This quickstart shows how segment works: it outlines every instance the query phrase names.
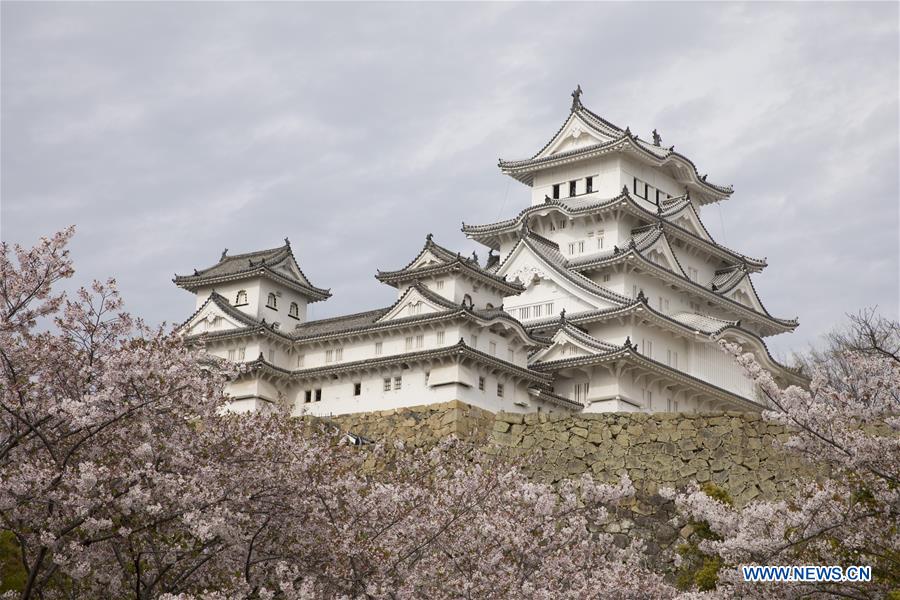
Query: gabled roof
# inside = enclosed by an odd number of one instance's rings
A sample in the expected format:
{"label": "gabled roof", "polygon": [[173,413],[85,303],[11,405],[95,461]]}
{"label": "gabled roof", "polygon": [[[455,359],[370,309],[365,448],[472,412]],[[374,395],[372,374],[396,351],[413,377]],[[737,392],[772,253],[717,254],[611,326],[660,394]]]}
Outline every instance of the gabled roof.
{"label": "gabled roof", "polygon": [[[702,336],[714,341],[725,335],[732,335],[751,341],[763,351],[764,356],[758,356],[772,368],[785,378],[803,379],[795,370],[780,363],[773,357],[763,339],[754,333],[742,327],[740,320],[728,320],[684,311],[668,314],[655,310],[643,294],[639,294],[638,298],[627,306],[565,314],[565,321],[571,328],[584,331],[580,326],[630,315],[655,321],[659,325],[669,327],[674,330]],[[532,332],[554,330],[560,326],[561,321],[558,316],[529,323],[529,328]]]}
{"label": "gabled roof", "polygon": [[262,324],[258,320],[232,306],[226,298],[217,292],[213,291],[207,299],[198,307],[196,311],[175,328],[177,332],[181,330],[194,320],[194,318],[205,310],[210,304],[214,305],[226,315],[240,323],[247,326],[254,327]]}
{"label": "gabled roof", "polygon": [[528,249],[532,252],[554,272],[570,283],[581,289],[615,304],[622,304],[629,303],[630,299],[597,284],[588,278],[576,272],[569,269],[569,262],[559,250],[558,244],[531,231],[525,226],[518,242],[501,262],[501,270],[522,246]]}
{"label": "gabled roof", "polygon": [[[725,295],[735,285],[730,285],[732,281],[731,269],[725,270],[728,274],[718,275],[706,285],[695,282],[688,278],[678,261],[678,272],[653,262],[645,254],[646,250],[656,244],[660,237],[666,237],[662,227],[657,227],[633,236],[624,250],[616,246],[611,253],[607,253],[583,257],[569,263],[571,268],[577,270],[589,270],[603,267],[635,257],[645,266],[668,276],[674,276],[680,284],[714,298],[725,301],[728,305],[758,320],[762,320],[776,327],[777,332],[794,329],[798,324],[797,319],[784,319],[775,317],[768,312],[759,300],[745,266],[734,267],[742,274],[737,283],[745,279],[749,281],[758,307],[747,306]],[[724,292],[712,286],[716,280],[726,280],[730,286]]]}
{"label": "gabled roof", "polygon": [[378,271],[376,277],[379,281],[398,287],[412,280],[421,280],[434,276],[450,273],[461,273],[469,277],[491,286],[506,295],[515,295],[520,293],[525,289],[520,285],[506,281],[505,278],[499,277],[493,272],[481,267],[475,258],[464,257],[434,242],[431,234],[427,234],[424,246],[414,259],[401,269],[392,271]]}
{"label": "gabled roof", "polygon": [[[729,187],[716,185],[706,181],[706,176],[700,174],[695,165],[690,159],[674,151],[674,147],[666,148],[641,140],[632,134],[629,128],[622,129],[585,108],[579,100],[573,104],[569,115],[548,143],[529,159],[508,161],[500,159],[499,166],[503,172],[528,185],[533,185],[534,173],[538,170],[581,159],[612,152],[627,152],[650,164],[659,167],[672,165],[685,177],[686,183],[696,190],[701,204],[727,198],[734,191]],[[582,135],[589,135],[589,141],[576,144],[572,149],[562,149],[562,141],[569,137],[576,139]]]}
{"label": "gabled roof", "polygon": [[430,305],[435,310],[431,312],[438,312],[442,309],[447,310],[459,310],[463,306],[453,303],[448,299],[438,294],[433,292],[417,281],[410,286],[386,312],[376,320],[381,321],[393,320],[400,318],[399,313],[404,305],[409,301],[411,297],[416,297],[420,298]]}
{"label": "gabled roof", "polygon": [[335,363],[319,367],[289,370],[273,365],[261,354],[256,360],[245,363],[248,371],[261,371],[276,375],[299,379],[327,376],[344,372],[365,371],[387,366],[415,361],[436,359],[453,356],[472,359],[489,364],[510,374],[533,382],[541,386],[547,386],[551,380],[550,376],[509,362],[468,346],[462,338],[455,344],[431,349],[347,362]]}
{"label": "gabled roof", "polygon": [[229,256],[226,248],[217,263],[210,267],[200,270],[195,269],[193,275],[177,276],[172,281],[180,287],[193,291],[202,287],[254,277],[266,277],[284,285],[304,295],[312,302],[327,299],[331,295],[330,290],[314,286],[301,270],[292,252],[290,244],[286,237],[284,245],[276,248]]}
{"label": "gabled roof", "polygon": [[[586,216],[601,211],[625,209],[637,217],[653,222],[662,222],[665,229],[679,239],[698,246],[726,261],[746,262],[751,269],[758,271],[766,266],[765,259],[754,258],[742,254],[714,241],[700,219],[693,204],[687,196],[676,197],[662,202],[658,208],[654,203],[634,197],[626,188],[618,195],[612,198],[599,198],[595,195],[574,198],[558,199],[545,198],[545,203],[528,207],[511,219],[483,225],[462,225],[462,232],[469,237],[495,249],[500,246],[495,236],[500,234],[516,232],[534,215],[554,211],[569,217]],[[697,222],[702,229],[703,236],[675,222],[682,216],[690,213],[689,220]]]}

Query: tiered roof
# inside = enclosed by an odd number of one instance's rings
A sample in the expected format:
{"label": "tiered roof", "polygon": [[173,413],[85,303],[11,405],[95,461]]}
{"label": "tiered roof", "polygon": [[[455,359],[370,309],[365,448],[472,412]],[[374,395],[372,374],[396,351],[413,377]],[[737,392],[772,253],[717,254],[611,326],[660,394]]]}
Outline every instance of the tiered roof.
{"label": "tiered roof", "polygon": [[[653,143],[647,142],[632,134],[628,126],[624,129],[606,120],[584,107],[580,99],[580,87],[573,94],[573,101],[570,114],[550,140],[531,158],[519,160],[499,160],[499,166],[504,173],[528,185],[533,185],[534,175],[536,171],[576,161],[616,152],[629,154],[646,163],[659,167],[669,167],[681,181],[695,192],[701,204],[721,200],[730,196],[733,191],[731,187],[713,184],[706,181],[706,175],[701,175],[692,161],[683,155],[674,151],[674,146],[667,148],[660,146],[658,135]],[[597,142],[568,150],[552,153],[553,148],[569,135],[572,125],[591,133]]]}
{"label": "tiered roof", "polygon": [[229,256],[225,249],[217,263],[210,267],[200,270],[195,269],[193,274],[184,276],[176,275],[173,281],[178,286],[191,291],[208,286],[256,277],[265,277],[292,289],[306,296],[310,302],[325,300],[331,296],[330,290],[314,286],[304,274],[292,252],[289,240],[285,237],[285,245],[276,248]]}
{"label": "tiered roof", "polygon": [[[667,233],[687,244],[701,248],[725,261],[734,261],[747,264],[753,271],[761,271],[766,265],[766,260],[752,257],[739,253],[713,241],[700,220],[695,208],[687,196],[676,197],[664,202],[658,207],[653,203],[634,197],[626,188],[614,198],[600,199],[593,195],[588,197],[559,199],[546,198],[544,203],[526,208],[513,218],[485,225],[462,225],[462,231],[469,237],[494,249],[500,249],[500,235],[515,233],[534,216],[555,212],[571,218],[603,212],[625,211],[634,216],[655,223],[661,223]],[[701,228],[702,236],[676,223],[676,219],[690,212]]]}

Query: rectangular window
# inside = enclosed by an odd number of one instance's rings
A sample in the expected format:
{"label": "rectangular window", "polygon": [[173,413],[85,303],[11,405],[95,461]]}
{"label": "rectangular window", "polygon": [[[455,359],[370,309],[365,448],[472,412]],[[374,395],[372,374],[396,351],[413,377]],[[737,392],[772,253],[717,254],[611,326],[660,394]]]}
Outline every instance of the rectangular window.
{"label": "rectangular window", "polygon": [[497,387],[497,396],[499,397],[503,397],[504,393],[504,384],[498,382]]}
{"label": "rectangular window", "polygon": [[358,383],[354,383],[354,390],[353,395],[356,396],[360,396],[361,394],[361,383],[357,382]]}
{"label": "rectangular window", "polygon": [[531,314],[531,307],[522,307],[519,311],[521,320],[522,319],[529,319]]}
{"label": "rectangular window", "polygon": [[230,361],[234,361],[235,359],[236,354],[234,349],[230,349],[229,351],[228,349],[228,360]]}
{"label": "rectangular window", "polygon": [[667,398],[667,412],[672,412],[672,402],[671,398]]}
{"label": "rectangular window", "polygon": [[542,305],[536,305],[532,308],[534,309],[534,314],[535,318],[541,317],[542,315]]}
{"label": "rectangular window", "polygon": [[376,342],[375,345],[375,355],[379,357],[382,353],[383,349],[383,343],[381,342]]}
{"label": "rectangular window", "polygon": [[245,360],[246,354],[246,347],[242,347],[238,349],[238,359],[242,361]]}
{"label": "rectangular window", "polygon": [[545,304],[546,310],[546,314],[549,316],[553,314],[553,309],[554,305],[551,301],[551,303],[547,303]]}
{"label": "rectangular window", "polygon": [[445,336],[445,332],[444,331],[440,331],[436,333],[436,344],[440,346],[444,343]]}
{"label": "rectangular window", "polygon": [[478,336],[474,334],[470,336],[470,346],[473,348],[477,348]]}
{"label": "rectangular window", "polygon": [[394,382],[393,389],[396,390],[400,390],[402,386],[402,376],[395,376],[394,378]]}
{"label": "rectangular window", "polygon": [[566,229],[567,223],[567,221],[563,220],[559,222],[559,229],[561,230]]}
{"label": "rectangular window", "polygon": [[674,401],[674,412],[678,412],[679,410],[679,401]]}
{"label": "rectangular window", "polygon": [[490,340],[489,345],[489,353],[493,356],[497,355],[496,354],[496,350],[497,346],[496,347],[496,342]]}
{"label": "rectangular window", "polygon": [[575,181],[570,181],[569,184],[569,196],[575,196],[576,194],[577,186],[577,182]]}
{"label": "rectangular window", "polygon": [[305,397],[304,402],[309,404],[312,400],[312,390],[306,390],[305,393]]}
{"label": "rectangular window", "polygon": [[603,282],[607,283],[610,282],[611,278],[611,275],[609,274],[604,274],[603,278]]}
{"label": "rectangular window", "polygon": [[333,362],[333,357],[334,351],[331,349],[327,350],[326,349],[325,358],[325,363],[329,363]]}
{"label": "rectangular window", "polygon": [[297,357],[297,368],[302,368],[304,365],[304,355],[300,354]]}
{"label": "rectangular window", "polygon": [[424,344],[424,336],[425,335],[421,334],[416,336],[416,338],[415,342],[416,348],[423,348]]}
{"label": "rectangular window", "polygon": [[553,199],[559,199],[560,195],[560,184],[554,184],[552,190],[552,195]]}
{"label": "rectangular window", "polygon": [[442,290],[444,287],[444,280],[438,280],[436,283],[436,289],[438,290]]}
{"label": "rectangular window", "polygon": [[573,255],[575,252],[575,244],[576,243],[572,242],[568,244],[568,251],[570,255]]}
{"label": "rectangular window", "polygon": [[655,199],[656,203],[659,204],[661,200],[661,191],[658,189],[657,188],[655,195],[656,196]]}
{"label": "rectangular window", "polygon": [[586,188],[585,193],[592,193],[593,191],[593,177],[587,177],[586,180]]}
{"label": "rectangular window", "polygon": [[589,382],[584,383],[576,384],[574,387],[574,400],[579,403],[586,403],[589,390]]}
{"label": "rectangular window", "polygon": [[268,361],[273,364],[275,363],[275,351],[271,348],[268,353]]}
{"label": "rectangular window", "polygon": [[676,351],[673,356],[674,361],[672,366],[677,369],[678,367],[678,354]]}
{"label": "rectangular window", "polygon": [[335,350],[335,361],[338,362],[342,361],[343,355],[343,348],[338,348],[336,349]]}
{"label": "rectangular window", "polygon": [[408,335],[405,339],[405,348],[407,351],[412,349],[413,347],[413,337]]}
{"label": "rectangular window", "polygon": [[390,391],[391,389],[391,378],[384,378],[383,381],[383,391]]}
{"label": "rectangular window", "polygon": [[635,195],[639,195],[638,192],[638,185],[639,181],[635,176],[633,179],[633,192]]}
{"label": "rectangular window", "polygon": [[515,353],[513,349],[508,349],[508,361],[511,362],[515,362]]}
{"label": "rectangular window", "polygon": [[549,226],[549,230],[552,231],[556,231],[556,229],[555,225],[553,221],[550,221]]}
{"label": "rectangular window", "polygon": [[667,349],[667,365],[671,366],[672,364],[672,353],[671,349]]}
{"label": "rectangular window", "polygon": [[579,241],[578,244],[578,249],[579,253],[583,253],[584,251],[585,242],[583,241]]}
{"label": "rectangular window", "polygon": [[651,186],[647,185],[645,189],[645,198],[649,200],[653,197],[655,189]]}
{"label": "rectangular window", "polygon": [[652,358],[652,340],[642,340],[642,354],[648,357]]}
{"label": "rectangular window", "polygon": [[663,309],[663,304],[664,300],[662,296],[659,296],[658,299],[658,310],[661,312]]}
{"label": "rectangular window", "polygon": [[322,389],[320,388],[315,390],[315,401],[317,402],[322,400]]}
{"label": "rectangular window", "polygon": [[483,376],[479,376],[478,381],[478,388],[480,391],[484,391],[485,387],[485,379]]}

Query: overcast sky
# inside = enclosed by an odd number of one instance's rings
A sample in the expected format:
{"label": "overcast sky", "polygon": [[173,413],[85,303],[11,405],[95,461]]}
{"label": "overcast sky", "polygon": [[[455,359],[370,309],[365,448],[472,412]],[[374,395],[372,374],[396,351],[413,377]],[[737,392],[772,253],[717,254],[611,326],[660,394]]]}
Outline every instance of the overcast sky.
{"label": "overcast sky", "polygon": [[26,244],[69,224],[76,224],[74,285],[115,275],[131,310],[152,322],[183,320],[193,309],[193,297],[171,284],[172,275],[212,265],[226,246],[233,253],[276,246],[289,236],[302,267],[315,285],[332,288],[332,299],[312,306],[313,319],[390,304],[395,292],[374,280],[375,269],[398,269],[419,250],[428,231],[441,243],[467,253],[478,247],[459,232],[460,222],[485,223],[513,215],[529,204],[529,188],[499,173],[496,160],[531,157],[568,116],[571,89],[581,83],[585,106],[647,139],[654,127],[715,182],[736,186],[730,201],[704,209],[703,218],[717,240],[748,255],[768,257],[769,267],[754,280],[763,301],[774,315],[801,318],[797,332],[767,339],[781,356],[814,341],[846,312],[877,304],[886,315],[898,315],[898,209],[898,4],[829,3],[729,4],[405,4],[22,3],[2,2],[2,238]]}

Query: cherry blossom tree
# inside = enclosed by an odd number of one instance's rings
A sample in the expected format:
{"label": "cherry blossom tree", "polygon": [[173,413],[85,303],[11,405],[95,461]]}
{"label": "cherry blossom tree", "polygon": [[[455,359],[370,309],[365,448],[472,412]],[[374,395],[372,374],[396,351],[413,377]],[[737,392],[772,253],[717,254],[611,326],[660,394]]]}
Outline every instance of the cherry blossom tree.
{"label": "cherry blossom tree", "polygon": [[7,595],[22,598],[372,598],[494,598],[673,597],[676,591],[645,567],[640,546],[619,550],[608,535],[596,533],[610,517],[606,509],[634,493],[627,478],[616,485],[600,484],[587,477],[554,487],[530,482],[519,466],[450,439],[429,450],[376,445],[354,448],[323,424],[278,413],[238,415],[225,411],[224,384],[236,367],[208,359],[162,328],[151,328],[124,312],[114,281],[98,282],[69,298],[52,292],[54,284],[74,272],[65,247],[74,232],[70,228],[28,249],[1,244],[0,253],[0,529],[13,539],[21,582]]}
{"label": "cherry blossom tree", "polygon": [[[792,427],[795,432],[784,447],[824,466],[830,475],[822,481],[797,482],[797,495],[780,501],[757,501],[739,509],[696,488],[674,496],[681,513],[707,524],[713,535],[699,545],[702,550],[720,558],[726,566],[720,572],[718,589],[743,597],[790,598],[817,596],[876,598],[900,591],[900,352],[900,325],[865,311],[852,320],[850,330],[836,335],[823,363],[813,361],[813,376],[809,391],[796,387],[780,389],[753,357],[734,344],[723,343],[723,348],[735,357],[768,398],[774,410],[766,411],[763,418]],[[874,582],[764,584],[743,582],[736,565],[867,565],[872,567]]]}

